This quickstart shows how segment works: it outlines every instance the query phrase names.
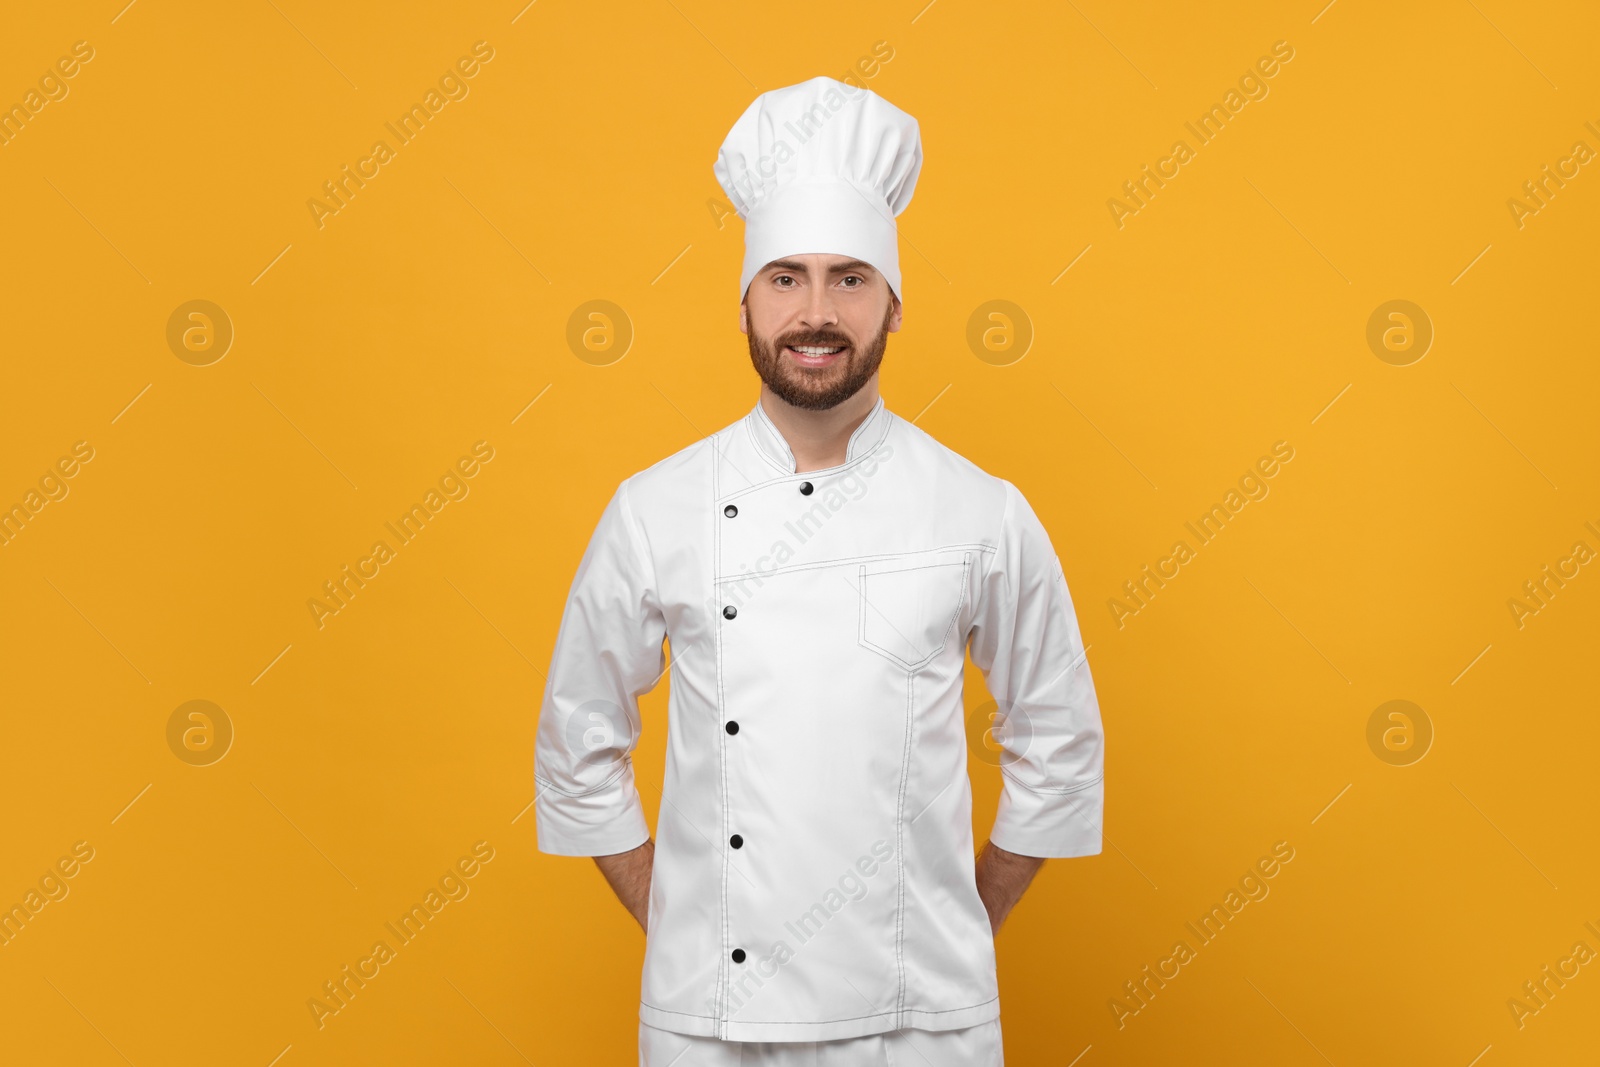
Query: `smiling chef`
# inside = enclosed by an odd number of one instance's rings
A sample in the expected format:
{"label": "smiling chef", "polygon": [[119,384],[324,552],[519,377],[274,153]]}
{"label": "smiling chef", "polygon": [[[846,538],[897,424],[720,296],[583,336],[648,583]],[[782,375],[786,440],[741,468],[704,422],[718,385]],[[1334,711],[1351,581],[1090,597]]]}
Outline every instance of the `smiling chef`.
{"label": "smiling chef", "polygon": [[[751,1065],[988,1067],[1003,1063],[993,936],[1045,858],[1099,854],[1103,819],[1103,735],[1098,703],[1062,566],[1041,521],[1012,482],[989,474],[884,407],[878,374],[887,339],[903,322],[896,219],[910,201],[923,161],[917,121],[867,89],[820,77],[759,95],[732,127],[712,169],[746,226],[739,322],[762,385],[757,403],[743,418],[621,482],[605,507],[578,567],[559,627],[535,741],[537,847],[547,854],[592,857],[646,934],[639,1021],[641,1066]],[[988,843],[974,860],[963,673],[968,649],[999,711],[982,716],[984,757],[1001,764],[1003,789]],[[637,699],[672,670],[658,843],[651,838],[631,768],[639,721]]]}

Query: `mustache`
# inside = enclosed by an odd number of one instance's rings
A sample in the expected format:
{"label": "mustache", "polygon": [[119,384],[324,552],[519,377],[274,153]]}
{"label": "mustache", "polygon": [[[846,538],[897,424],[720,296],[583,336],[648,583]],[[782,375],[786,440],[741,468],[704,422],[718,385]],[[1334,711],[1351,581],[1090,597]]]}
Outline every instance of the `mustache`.
{"label": "mustache", "polygon": [[852,343],[846,338],[837,334],[820,332],[818,333],[798,333],[786,335],[778,339],[776,343],[779,348],[787,347],[808,346],[827,347],[848,346]]}

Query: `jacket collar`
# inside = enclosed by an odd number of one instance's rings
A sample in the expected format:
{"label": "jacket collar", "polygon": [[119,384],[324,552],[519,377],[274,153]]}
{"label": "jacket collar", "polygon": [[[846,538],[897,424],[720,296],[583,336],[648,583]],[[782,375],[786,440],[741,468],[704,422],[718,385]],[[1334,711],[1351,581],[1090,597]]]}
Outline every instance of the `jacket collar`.
{"label": "jacket collar", "polygon": [[[745,421],[757,448],[765,458],[786,474],[796,474],[796,461],[786,439],[767,414],[758,400]],[[890,416],[880,395],[866,417],[853,432],[847,444],[846,466],[870,453],[882,442],[889,428]]]}

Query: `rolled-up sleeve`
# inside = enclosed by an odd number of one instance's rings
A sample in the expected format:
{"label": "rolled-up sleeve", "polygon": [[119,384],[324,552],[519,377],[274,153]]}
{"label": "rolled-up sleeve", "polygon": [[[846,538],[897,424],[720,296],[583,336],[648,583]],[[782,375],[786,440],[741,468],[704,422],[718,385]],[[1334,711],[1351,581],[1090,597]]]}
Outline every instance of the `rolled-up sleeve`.
{"label": "rolled-up sleeve", "polygon": [[1043,526],[1020,491],[1008,481],[1000,541],[983,579],[969,647],[972,660],[982,671],[999,711],[993,729],[1003,776],[1003,789],[990,838],[997,847],[1022,855],[1047,858],[1097,855],[1102,849],[1103,801],[1103,731],[1097,698],[1062,566]]}
{"label": "rolled-up sleeve", "polygon": [[609,855],[634,849],[649,839],[649,829],[635,784],[631,756],[639,738],[638,696],[653,689],[665,669],[665,622],[647,546],[630,508],[625,480],[605,507],[577,569],[560,622],[540,710],[535,746],[537,846],[544,853],[577,856]]}

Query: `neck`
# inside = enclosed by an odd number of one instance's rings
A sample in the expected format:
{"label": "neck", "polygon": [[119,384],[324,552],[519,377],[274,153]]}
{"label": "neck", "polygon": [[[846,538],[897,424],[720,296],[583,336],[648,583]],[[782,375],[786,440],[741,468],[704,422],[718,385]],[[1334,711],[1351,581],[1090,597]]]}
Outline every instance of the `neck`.
{"label": "neck", "polygon": [[849,438],[871,412],[879,397],[875,376],[854,395],[832,408],[824,410],[812,410],[793,406],[780,398],[763,383],[759,401],[765,412],[783,436],[795,458],[797,473],[830,468],[847,462]]}

